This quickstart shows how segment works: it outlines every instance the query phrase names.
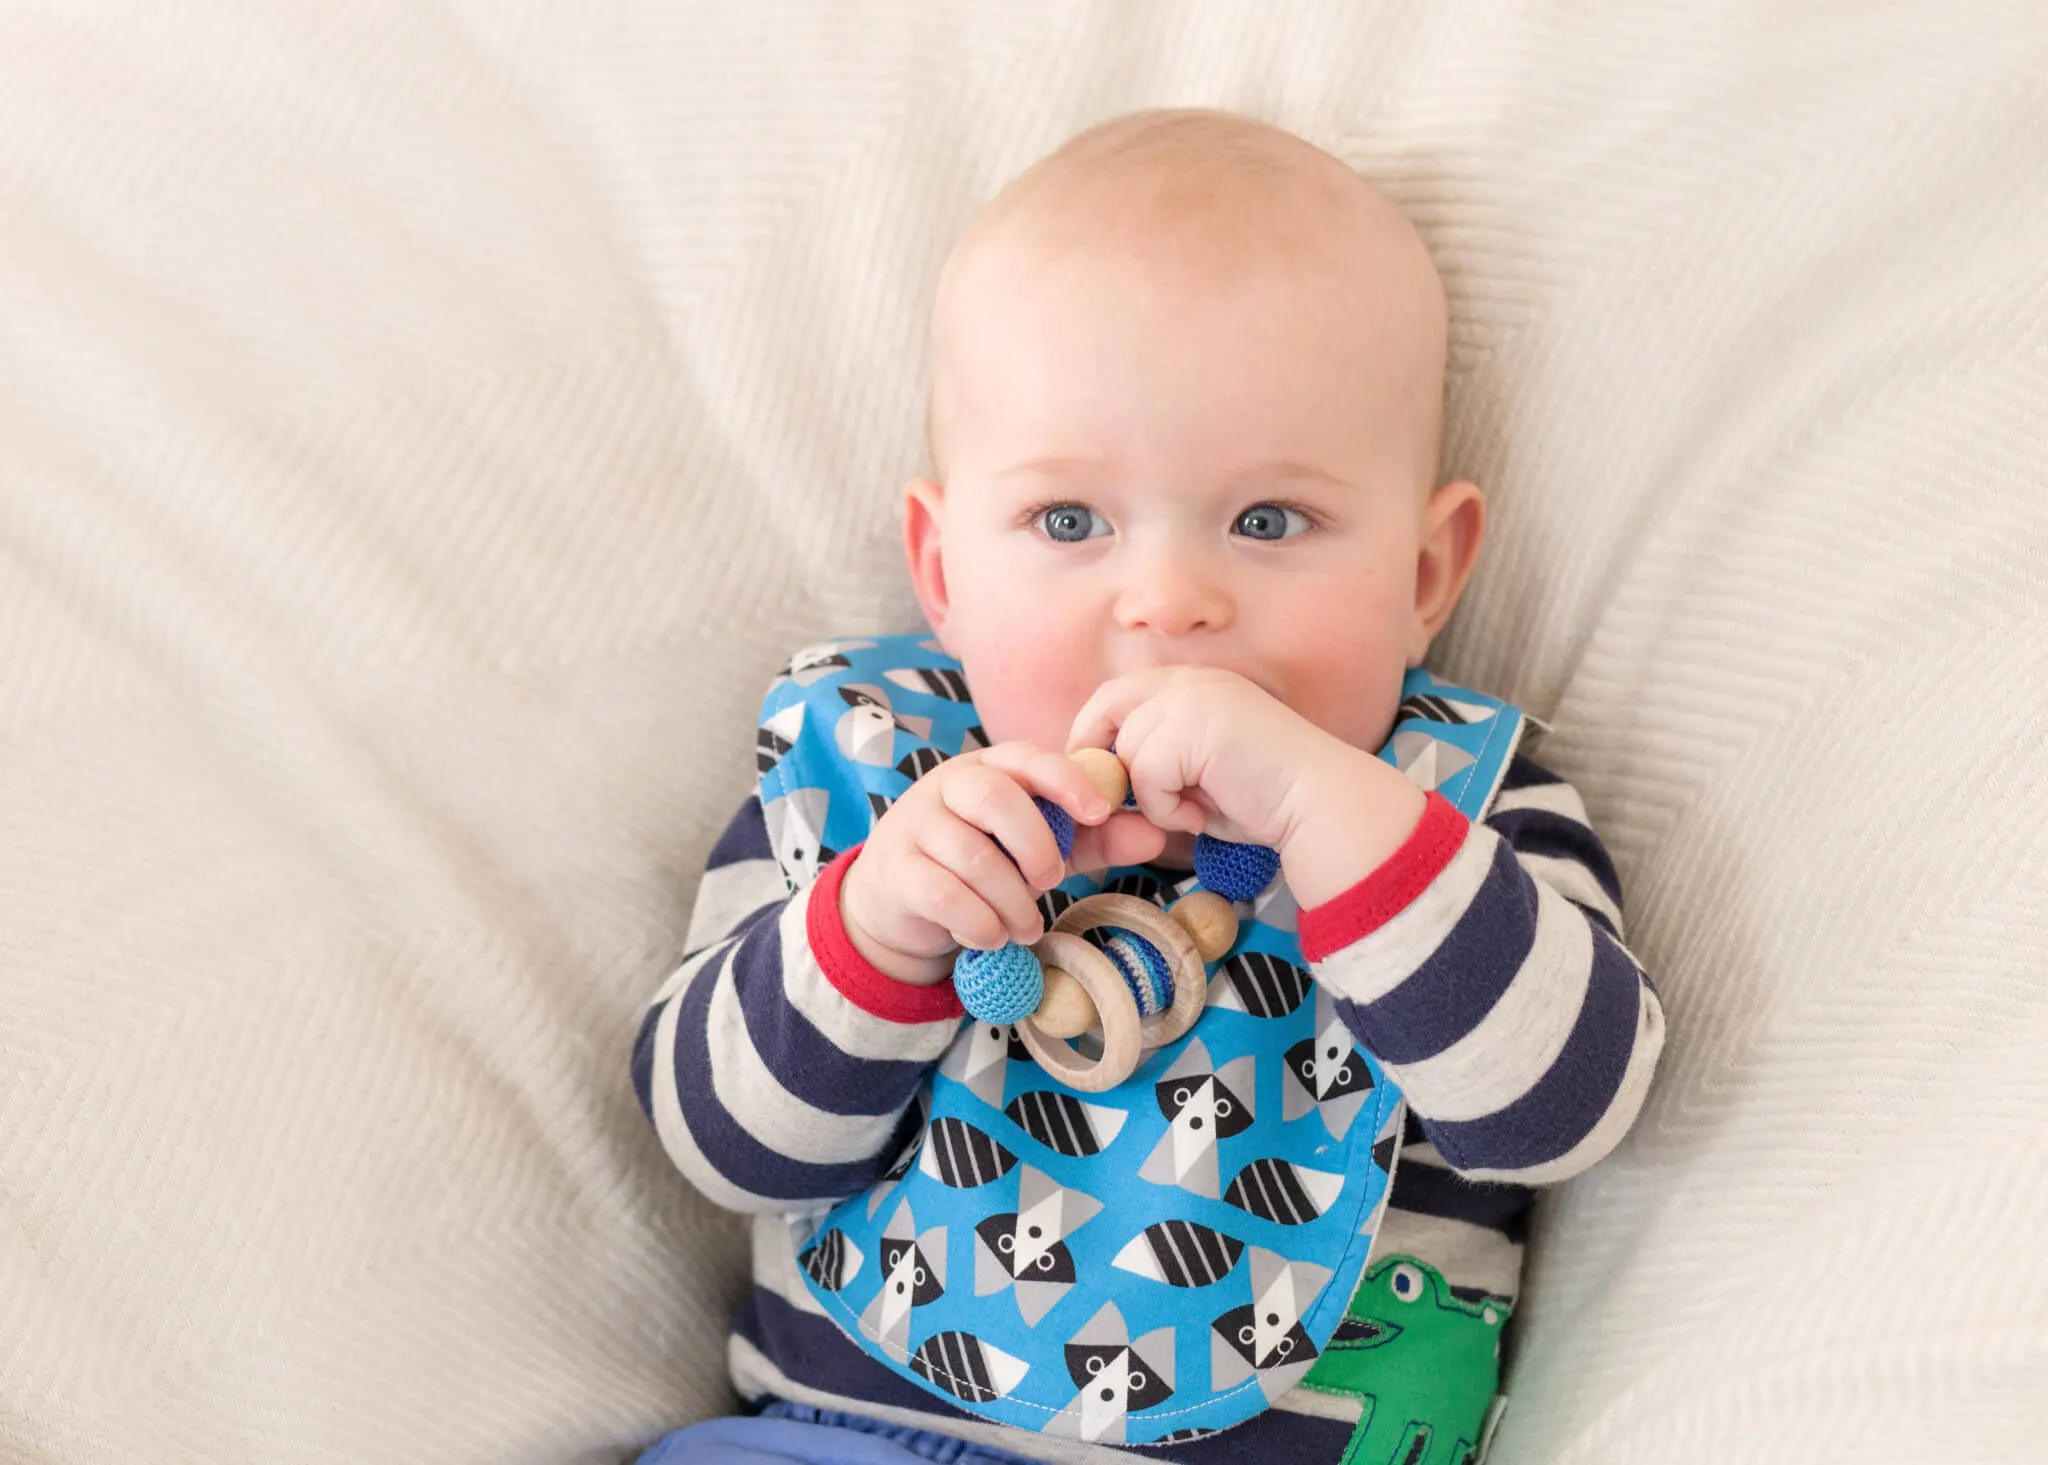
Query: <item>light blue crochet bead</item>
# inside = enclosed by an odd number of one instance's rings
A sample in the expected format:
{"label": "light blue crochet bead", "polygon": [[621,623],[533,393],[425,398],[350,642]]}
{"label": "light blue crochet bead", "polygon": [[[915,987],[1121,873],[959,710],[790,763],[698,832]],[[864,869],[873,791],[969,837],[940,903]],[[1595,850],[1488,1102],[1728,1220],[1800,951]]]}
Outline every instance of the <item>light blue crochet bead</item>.
{"label": "light blue crochet bead", "polygon": [[1014,1024],[1035,1011],[1043,996],[1043,971],[1037,958],[1029,948],[1013,942],[992,951],[964,947],[957,955],[952,974],[956,991],[964,1008],[975,1020],[995,1025]]}

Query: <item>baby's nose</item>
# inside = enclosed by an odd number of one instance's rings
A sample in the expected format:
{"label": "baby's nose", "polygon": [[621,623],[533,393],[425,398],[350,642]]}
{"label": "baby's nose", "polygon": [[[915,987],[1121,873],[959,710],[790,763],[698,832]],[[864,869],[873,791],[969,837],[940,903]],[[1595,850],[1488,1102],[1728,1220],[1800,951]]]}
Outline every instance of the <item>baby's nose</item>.
{"label": "baby's nose", "polygon": [[1234,618],[1234,602],[1223,580],[1197,559],[1161,553],[1133,566],[1116,603],[1118,622],[1126,630],[1147,630],[1161,635],[1178,636],[1224,629]]}

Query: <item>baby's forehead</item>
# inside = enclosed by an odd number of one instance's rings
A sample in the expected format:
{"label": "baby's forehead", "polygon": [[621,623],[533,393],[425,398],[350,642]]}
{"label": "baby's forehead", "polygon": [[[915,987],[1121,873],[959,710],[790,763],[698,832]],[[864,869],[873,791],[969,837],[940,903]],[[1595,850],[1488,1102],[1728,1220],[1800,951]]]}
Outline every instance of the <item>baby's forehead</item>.
{"label": "baby's forehead", "polygon": [[1140,119],[1085,134],[1019,176],[977,216],[955,251],[965,259],[1095,249],[1168,261],[1202,254],[1224,263],[1298,255],[1302,260],[1361,270],[1394,262],[1429,268],[1412,227],[1391,202],[1340,160],[1294,136],[1245,119],[1171,114],[1163,121]]}
{"label": "baby's forehead", "polygon": [[933,306],[928,434],[934,463],[942,469],[960,370],[1006,342],[1014,314],[1055,271],[1078,263],[1086,278],[1128,286],[1133,268],[1144,273],[1143,291],[1173,299],[1216,297],[1251,280],[1288,279],[1315,298],[1319,328],[1368,343],[1399,384],[1397,395],[1432,444],[1439,430],[1447,325],[1443,286],[1419,232],[1391,200],[1337,157],[1287,132],[1225,113],[1156,113],[1118,120],[1083,134],[1013,180],[975,217],[947,260]]}

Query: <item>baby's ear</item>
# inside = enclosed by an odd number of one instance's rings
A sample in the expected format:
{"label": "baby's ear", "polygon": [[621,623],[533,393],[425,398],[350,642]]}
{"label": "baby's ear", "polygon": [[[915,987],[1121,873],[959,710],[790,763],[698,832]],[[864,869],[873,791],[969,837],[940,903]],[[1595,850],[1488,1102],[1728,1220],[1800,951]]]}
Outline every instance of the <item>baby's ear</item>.
{"label": "baby's ear", "polygon": [[943,645],[949,604],[941,547],[944,487],[930,478],[914,478],[904,486],[903,541],[912,586],[926,620]]}
{"label": "baby's ear", "polygon": [[1417,567],[1414,610],[1406,656],[1410,667],[1420,666],[1433,639],[1451,615],[1476,564],[1486,520],[1484,496],[1476,484],[1458,479],[1436,489],[1425,506]]}

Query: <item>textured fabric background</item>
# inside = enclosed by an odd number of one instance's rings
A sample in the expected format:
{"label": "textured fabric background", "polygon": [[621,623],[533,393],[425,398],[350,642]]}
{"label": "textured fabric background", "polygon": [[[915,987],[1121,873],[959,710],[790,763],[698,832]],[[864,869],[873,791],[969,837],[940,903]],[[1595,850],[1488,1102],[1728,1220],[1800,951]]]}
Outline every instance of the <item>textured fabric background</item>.
{"label": "textured fabric background", "polygon": [[750,713],[781,652],[826,632],[910,626],[891,506],[919,459],[923,309],[944,246],[979,197],[1080,125],[1147,103],[1232,104],[1296,128],[1382,180],[1425,228],[1455,298],[1450,467],[1489,486],[1496,513],[1485,564],[1436,665],[1530,707],[1615,850],[1673,1035],[1648,1112],[1617,1157],[1546,1202],[1497,1461],[2040,1461],[2048,1447],[2048,772],[2048,246],[2048,13],[2030,0],[1819,7],[1728,3],[904,3],[284,5],[0,2],[0,1460],[615,1461],[669,1426],[723,1407],[721,1317],[737,1286],[741,1239],[666,1169],[631,1100],[625,1058],[640,1006],[678,955],[695,869],[750,776]]}

